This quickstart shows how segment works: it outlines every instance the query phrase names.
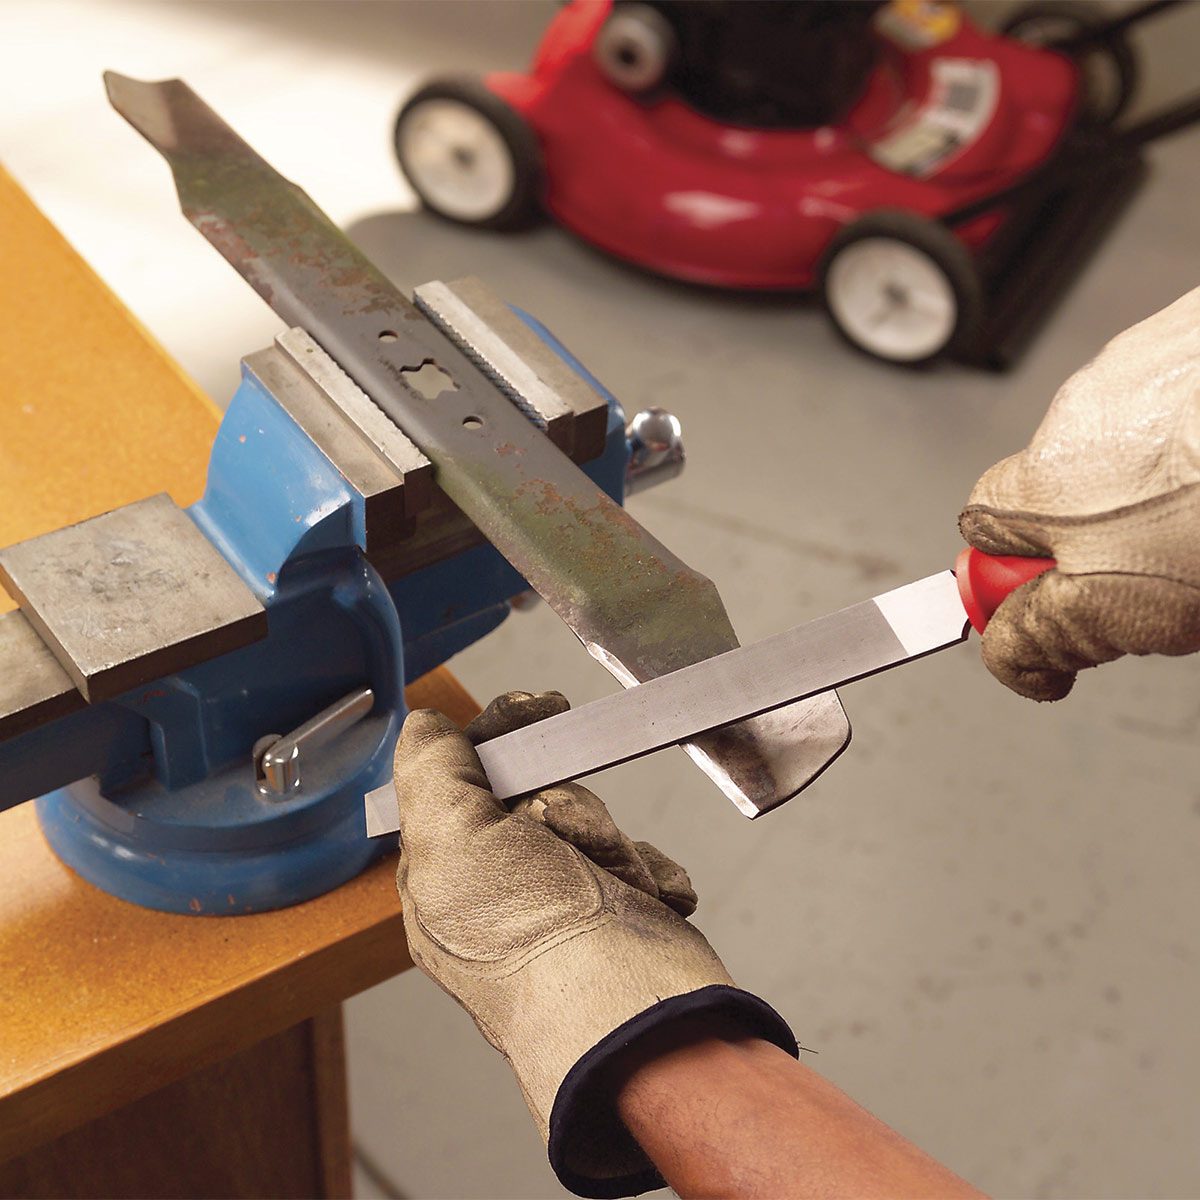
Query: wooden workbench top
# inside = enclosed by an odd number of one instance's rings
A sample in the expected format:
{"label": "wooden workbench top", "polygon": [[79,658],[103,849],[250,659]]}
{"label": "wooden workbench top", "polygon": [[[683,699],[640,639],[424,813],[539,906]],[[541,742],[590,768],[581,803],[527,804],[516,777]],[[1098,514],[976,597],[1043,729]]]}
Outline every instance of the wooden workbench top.
{"label": "wooden workbench top", "polygon": [[[279,912],[226,918],[177,916],[142,909],[100,892],[58,862],[39,833],[32,804],[0,814],[0,1160],[6,1159],[298,1022],[408,967],[392,861],[385,861],[331,894]],[[199,497],[219,412],[137,323],[6,174],[0,169],[0,545],[166,490],[183,506]],[[410,705],[435,707],[465,723],[478,709],[449,673],[439,669],[409,689]]]}
{"label": "wooden workbench top", "polygon": [[[0,547],[46,532],[165,490],[183,507],[193,502],[203,491],[209,451],[221,412],[128,311],[0,167]],[[0,589],[0,612],[13,606]]]}

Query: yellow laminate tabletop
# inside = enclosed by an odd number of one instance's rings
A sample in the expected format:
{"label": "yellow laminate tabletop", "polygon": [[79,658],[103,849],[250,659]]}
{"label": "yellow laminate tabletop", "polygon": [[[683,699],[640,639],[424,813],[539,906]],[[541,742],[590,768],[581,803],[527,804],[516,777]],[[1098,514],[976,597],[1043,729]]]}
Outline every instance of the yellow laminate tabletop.
{"label": "yellow laminate tabletop", "polygon": [[[409,966],[390,859],[331,894],[280,912],[228,918],[180,917],[142,909],[101,893],[58,862],[40,836],[31,804],[0,813],[0,1129],[1,1161],[273,1034]],[[6,174],[0,169],[0,546],[164,490],[183,506],[199,497],[219,411],[149,336]],[[410,704],[436,706],[464,723],[478,708],[448,672],[439,669],[409,689]],[[11,605],[0,592],[0,612]]]}

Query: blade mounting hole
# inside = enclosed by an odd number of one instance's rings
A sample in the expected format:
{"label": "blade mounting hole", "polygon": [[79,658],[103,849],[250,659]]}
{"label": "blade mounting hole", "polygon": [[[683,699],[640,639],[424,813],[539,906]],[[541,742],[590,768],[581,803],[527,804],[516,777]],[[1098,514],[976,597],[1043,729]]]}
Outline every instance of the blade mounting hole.
{"label": "blade mounting hole", "polygon": [[403,381],[427,399],[433,400],[443,393],[457,391],[457,385],[452,377],[431,359],[424,359],[419,368],[405,367],[401,370]]}

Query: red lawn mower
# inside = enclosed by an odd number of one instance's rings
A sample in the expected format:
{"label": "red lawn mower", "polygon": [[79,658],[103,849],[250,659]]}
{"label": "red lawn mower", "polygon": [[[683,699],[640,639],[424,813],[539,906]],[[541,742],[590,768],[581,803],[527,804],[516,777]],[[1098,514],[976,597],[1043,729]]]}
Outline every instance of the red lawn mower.
{"label": "red lawn mower", "polygon": [[432,81],[410,98],[399,113],[395,136],[400,167],[427,209],[458,222],[503,230],[523,226],[545,213],[596,246],[655,272],[698,283],[741,289],[818,290],[834,326],[854,347],[887,361],[915,365],[946,354],[995,367],[1008,366],[1143,177],[1142,144],[1200,119],[1200,95],[1124,130],[1114,126],[1136,88],[1136,62],[1125,35],[1131,25],[1171,6],[1162,0],[1103,21],[1082,4],[1039,2],[1018,11],[999,34],[981,31],[953,4],[914,0],[856,3],[779,0],[574,0],[555,15],[528,72]]}

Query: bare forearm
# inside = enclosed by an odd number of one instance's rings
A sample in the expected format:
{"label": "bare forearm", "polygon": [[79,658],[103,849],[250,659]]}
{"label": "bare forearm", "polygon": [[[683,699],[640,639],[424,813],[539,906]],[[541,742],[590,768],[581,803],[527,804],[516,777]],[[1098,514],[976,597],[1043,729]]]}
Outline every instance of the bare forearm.
{"label": "bare forearm", "polygon": [[680,1197],[792,1197],[819,1198],[978,1197],[982,1194],[867,1112],[830,1083],[771,1044],[760,1040],[715,1037],[695,1033],[679,1035],[673,1044],[654,1054],[644,1052],[620,1085],[616,1098],[623,1121]]}

